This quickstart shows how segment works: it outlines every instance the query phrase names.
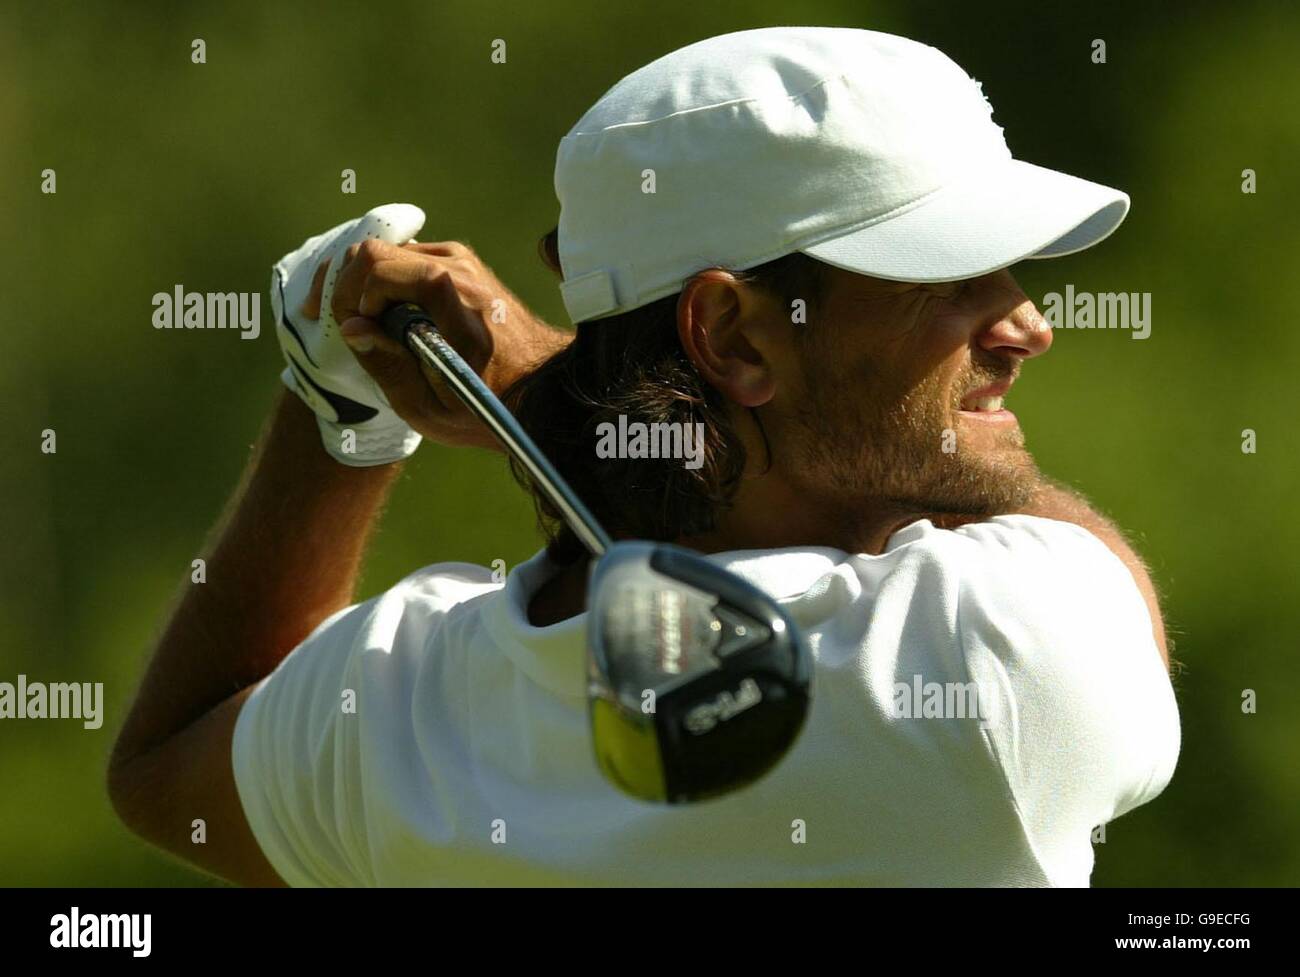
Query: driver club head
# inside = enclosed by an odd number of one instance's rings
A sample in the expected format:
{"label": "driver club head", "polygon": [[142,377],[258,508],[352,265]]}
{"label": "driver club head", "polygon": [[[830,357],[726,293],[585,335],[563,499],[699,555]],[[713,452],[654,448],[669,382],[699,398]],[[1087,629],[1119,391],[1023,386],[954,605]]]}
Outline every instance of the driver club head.
{"label": "driver club head", "polygon": [[770,596],[696,552],[668,544],[618,541],[594,565],[588,591],[588,696],[595,753],[602,773],[625,792],[643,800],[672,803],[692,802],[735,790],[758,779],[777,764],[799,735],[811,701],[811,655],[801,631]]}

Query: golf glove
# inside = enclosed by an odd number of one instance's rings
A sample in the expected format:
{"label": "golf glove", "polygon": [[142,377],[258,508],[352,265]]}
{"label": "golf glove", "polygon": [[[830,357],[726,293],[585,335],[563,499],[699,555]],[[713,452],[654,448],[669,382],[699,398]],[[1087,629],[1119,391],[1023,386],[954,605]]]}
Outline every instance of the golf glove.
{"label": "golf glove", "polygon": [[[346,249],[371,237],[396,246],[412,241],[424,224],[425,215],[419,207],[401,203],[382,206],[306,241],[301,247],[281,258],[273,267],[271,298],[279,344],[288,364],[281,375],[283,382],[315,412],[326,452],[345,465],[361,467],[391,463],[411,456],[422,438],[392,410],[380,388],[358,362],[342,338],[331,307],[334,284],[346,260]],[[309,294],[317,267],[328,258],[331,262],[324,281],[319,316],[315,321],[304,318],[298,310]]]}

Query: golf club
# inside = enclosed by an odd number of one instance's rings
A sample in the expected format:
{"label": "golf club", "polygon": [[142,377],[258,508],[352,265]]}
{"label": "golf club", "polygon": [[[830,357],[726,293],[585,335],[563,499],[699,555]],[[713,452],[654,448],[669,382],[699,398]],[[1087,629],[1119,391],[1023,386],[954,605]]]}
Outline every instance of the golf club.
{"label": "golf club", "polygon": [[756,587],[691,550],[665,543],[613,540],[492,391],[443,338],[428,313],[410,303],[390,307],[383,317],[383,330],[440,373],[455,392],[527,470],[595,559],[588,586],[588,701],[595,756],[604,776],[625,792],[640,799],[672,803],[692,802],[727,793],[758,779],[775,766],[797,739],[811,703],[811,654],[802,633],[775,600]]}

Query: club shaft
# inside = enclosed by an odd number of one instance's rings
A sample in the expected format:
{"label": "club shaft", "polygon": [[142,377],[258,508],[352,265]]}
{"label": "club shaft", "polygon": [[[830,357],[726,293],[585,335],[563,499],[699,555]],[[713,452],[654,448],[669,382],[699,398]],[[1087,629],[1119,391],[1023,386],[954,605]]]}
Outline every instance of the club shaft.
{"label": "club shaft", "polygon": [[463,403],[481,419],[506,448],[527,470],[537,485],[561,512],[567,524],[594,556],[601,557],[612,542],[607,533],[517,421],[491,390],[440,334],[430,321],[415,319],[406,328],[406,344],[424,361],[439,371]]}

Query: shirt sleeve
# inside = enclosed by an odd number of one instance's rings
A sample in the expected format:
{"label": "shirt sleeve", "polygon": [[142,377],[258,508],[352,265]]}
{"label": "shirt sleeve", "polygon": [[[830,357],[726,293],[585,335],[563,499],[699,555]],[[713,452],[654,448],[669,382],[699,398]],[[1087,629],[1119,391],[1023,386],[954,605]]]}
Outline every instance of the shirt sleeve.
{"label": "shirt sleeve", "polygon": [[430,648],[430,638],[450,608],[473,597],[499,589],[486,568],[467,564],[441,564],[417,572],[374,599],[343,609],[327,619],[260,682],[242,706],[232,738],[232,760],[236,785],[249,826],[271,865],[290,886],[362,886],[375,884],[367,833],[362,761],[366,725],[357,714],[357,702],[363,699],[368,709],[390,710],[389,722],[401,719],[401,701],[409,696],[415,672]]}
{"label": "shirt sleeve", "polygon": [[1049,875],[1060,878],[1086,877],[1091,868],[1091,846],[1081,842],[1092,830],[1156,797],[1171,779],[1180,749],[1179,717],[1170,679],[1154,638],[1149,610],[1128,568],[1105,544],[1082,528],[1069,523],[1027,516],[1005,516],[955,531],[966,539],[957,612],[964,659],[983,704],[991,708],[982,730],[1009,787],[1028,838]]}

